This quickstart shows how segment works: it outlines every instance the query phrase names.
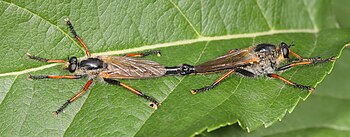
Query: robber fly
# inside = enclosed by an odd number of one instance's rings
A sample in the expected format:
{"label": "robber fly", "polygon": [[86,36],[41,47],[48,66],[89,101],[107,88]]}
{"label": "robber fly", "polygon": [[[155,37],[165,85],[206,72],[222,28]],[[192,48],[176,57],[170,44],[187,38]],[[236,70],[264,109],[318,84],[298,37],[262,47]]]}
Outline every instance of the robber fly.
{"label": "robber fly", "polygon": [[[300,89],[304,89],[310,91],[310,92],[314,90],[314,88],[310,86],[306,86],[299,84],[295,83],[280,76],[276,72],[280,71],[284,71],[296,66],[323,63],[328,62],[335,61],[335,57],[324,59],[319,58],[321,57],[309,58],[304,58],[290,50],[291,45],[287,45],[286,43],[282,42],[277,46],[270,44],[265,43],[239,50],[237,49],[231,50],[226,54],[217,58],[195,66],[186,65],[179,67],[179,71],[181,70],[187,72],[182,74],[204,73],[215,72],[228,71],[222,77],[218,78],[215,82],[208,86],[199,89],[191,90],[192,94],[209,90],[216,86],[227,77],[234,72],[235,72],[247,77],[252,77],[265,76],[279,79],[287,84]],[[296,59],[290,59],[290,55],[296,56]],[[288,64],[284,65],[286,61]]]}
{"label": "robber fly", "polygon": [[104,81],[110,84],[115,85],[121,86],[131,91],[141,97],[149,101],[152,108],[157,109],[159,104],[156,100],[149,96],[135,89],[128,85],[117,80],[118,79],[131,79],[152,78],[167,75],[181,74],[184,75],[188,72],[186,70],[182,71],[183,68],[185,69],[190,68],[186,65],[182,65],[186,67],[167,67],[153,61],[132,57],[142,57],[154,54],[160,55],[160,51],[152,51],[136,54],[127,54],[124,56],[102,56],[92,57],[87,47],[81,38],[77,35],[71,22],[68,18],[65,21],[69,28],[71,32],[79,43],[85,48],[86,54],[88,58],[80,60],[76,57],[70,57],[67,61],[65,60],[46,59],[28,54],[29,59],[37,60],[38,61],[52,63],[65,63],[64,68],[71,73],[74,73],[74,75],[66,75],[62,76],[54,75],[38,75],[36,76],[30,75],[29,78],[34,79],[79,79],[87,77],[89,79],[81,91],[74,96],[68,100],[58,109],[54,113],[56,115],[60,113],[71,103],[85,93],[96,78],[100,78]]}

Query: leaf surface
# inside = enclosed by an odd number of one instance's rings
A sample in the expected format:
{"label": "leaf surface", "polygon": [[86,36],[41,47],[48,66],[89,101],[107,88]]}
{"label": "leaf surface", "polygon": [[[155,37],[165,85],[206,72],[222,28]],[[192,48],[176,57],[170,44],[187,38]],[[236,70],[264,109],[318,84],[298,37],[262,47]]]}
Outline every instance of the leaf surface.
{"label": "leaf surface", "polygon": [[[162,51],[162,57],[146,57],[167,66],[175,66],[183,63],[198,64],[226,53],[232,48],[243,48],[263,42],[277,44],[282,41],[296,43],[292,50],[305,57],[321,56],[326,57],[338,55],[348,40],[350,30],[339,28],[327,1],[234,1],[196,1],[141,0],[137,1],[67,1],[63,2],[31,1],[0,1],[1,54],[0,82],[3,88],[0,88],[0,133],[5,136],[15,135],[20,136],[72,135],[89,136],[100,135],[119,136],[189,136],[202,131],[207,128],[211,130],[238,121],[243,128],[253,130],[263,125],[268,126],[284,116],[287,110],[291,112],[300,99],[308,96],[307,92],[292,88],[277,80],[271,80],[263,77],[255,79],[232,75],[216,88],[203,94],[191,95],[190,90],[208,85],[223,74],[218,73],[207,75],[165,77],[143,80],[120,80],[159,100],[162,104],[158,110],[151,110],[145,100],[120,87],[111,86],[97,80],[85,95],[69,106],[61,116],[55,117],[50,114],[81,89],[86,80],[27,80],[28,74],[38,75],[43,74],[68,75],[59,64],[47,64],[26,59],[26,53],[54,59],[65,59],[69,56],[83,57],[85,53],[71,35],[63,20],[69,16],[77,32],[95,55],[112,55],[156,49]],[[298,67],[286,72],[282,76],[302,84],[315,86],[332,68],[332,63],[318,65]]]}

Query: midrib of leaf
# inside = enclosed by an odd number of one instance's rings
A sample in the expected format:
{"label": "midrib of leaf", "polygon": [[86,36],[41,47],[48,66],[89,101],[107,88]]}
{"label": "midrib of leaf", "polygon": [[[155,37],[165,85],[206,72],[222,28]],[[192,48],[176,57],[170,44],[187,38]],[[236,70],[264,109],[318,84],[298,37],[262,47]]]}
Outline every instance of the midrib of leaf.
{"label": "midrib of leaf", "polygon": [[[98,53],[93,53],[92,56],[113,55],[128,53],[154,49],[159,48],[169,47],[183,45],[189,45],[193,43],[209,41],[227,40],[230,39],[251,38],[262,36],[278,34],[297,33],[311,33],[313,34],[318,33],[318,30],[310,29],[291,29],[287,30],[274,30],[262,32],[252,33],[241,34],[229,35],[210,37],[201,37],[196,39],[192,39],[176,41],[167,43],[163,43],[150,45],[141,46],[143,47],[132,48],[121,50],[110,51]],[[0,74],[0,77],[6,76],[17,75],[25,74],[31,72],[42,70],[53,67],[58,65],[60,64],[55,63],[54,64],[44,65],[39,67],[27,69],[21,71],[5,73]]]}
{"label": "midrib of leaf", "polygon": [[[313,25],[315,29],[299,29],[277,30],[272,30],[263,32],[251,33],[241,34],[227,35],[211,37],[202,37],[199,33],[177,5],[173,2],[170,0],[169,1],[180,13],[186,20],[199,37],[199,38],[195,39],[183,40],[166,43],[150,45],[146,45],[142,47],[119,50],[106,52],[96,53],[91,55],[95,56],[108,55],[113,55],[127,53],[140,51],[158,48],[165,47],[175,46],[180,45],[187,45],[193,43],[207,41],[221,40],[234,39],[254,37],[268,35],[287,33],[318,33],[319,31],[316,27],[313,21]],[[78,46],[80,49],[84,50],[71,36],[61,29],[61,28],[38,14],[35,13],[30,10],[15,4],[15,3],[5,1],[1,1],[10,5],[13,5],[23,10],[38,17],[44,21],[48,22],[50,25],[54,26],[62,33]],[[51,64],[49,65],[44,65],[40,67],[27,69],[25,70],[14,72],[4,73],[0,74],[0,77],[4,76],[17,75],[23,74],[40,70],[53,67],[59,64]],[[270,28],[271,28],[270,24],[268,24],[267,19],[263,13],[263,16]],[[306,11],[308,11],[310,20],[313,20],[311,17],[311,14],[309,10]],[[256,3],[260,10],[261,12],[261,9],[258,3]],[[306,10],[307,8],[304,2],[303,2],[305,6]]]}

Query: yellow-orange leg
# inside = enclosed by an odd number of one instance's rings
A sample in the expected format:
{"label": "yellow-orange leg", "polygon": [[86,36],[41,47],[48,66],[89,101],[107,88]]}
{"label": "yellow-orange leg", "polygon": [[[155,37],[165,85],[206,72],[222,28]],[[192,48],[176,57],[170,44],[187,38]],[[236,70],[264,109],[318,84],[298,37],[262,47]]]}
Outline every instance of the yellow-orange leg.
{"label": "yellow-orange leg", "polygon": [[238,52],[240,50],[236,48],[237,49],[232,49],[226,54],[232,54],[230,53]]}
{"label": "yellow-orange leg", "polygon": [[215,81],[215,82],[208,86],[198,89],[192,90],[191,93],[194,94],[198,93],[199,92],[203,92],[209,90],[213,88],[217,85],[223,80],[227,77],[234,72],[235,72],[235,70],[231,70],[225,74]]}
{"label": "yellow-orange leg", "polygon": [[289,53],[290,53],[297,58],[301,60],[303,58],[301,56],[290,50],[289,49]]}
{"label": "yellow-orange leg", "polygon": [[155,109],[158,109],[156,108],[160,105],[159,104],[156,100],[149,96],[148,96],[145,94],[133,88],[126,84],[125,84],[113,79],[104,78],[104,81],[110,84],[117,85],[121,86],[129,90],[139,96],[151,102],[150,104],[150,108],[151,107]]}
{"label": "yellow-orange leg", "polygon": [[281,71],[289,69],[295,66],[303,65],[314,64],[329,62],[335,61],[335,57],[328,58],[326,59],[322,59],[318,57],[316,58],[304,58],[297,60],[293,60],[289,61],[293,63],[289,64],[288,64],[280,67],[275,70],[280,71]]}
{"label": "yellow-orange leg", "polygon": [[158,50],[154,50],[150,51],[141,53],[133,53],[127,54],[124,56],[133,57],[144,57],[150,55],[156,54],[158,56],[162,55],[160,54],[162,53]]}
{"label": "yellow-orange leg", "polygon": [[91,55],[86,45],[80,37],[79,37],[74,29],[74,28],[69,18],[66,18],[65,21],[66,23],[69,27],[71,32],[74,36],[84,48],[86,52],[87,57],[91,57]]}
{"label": "yellow-orange leg", "polygon": [[32,76],[34,75],[29,75],[29,78],[32,79],[79,79],[84,77],[84,75],[67,75],[63,76],[53,75],[40,75]]}
{"label": "yellow-orange leg", "polygon": [[306,62],[302,62],[292,63],[287,65],[277,68],[277,71],[281,71],[284,70],[289,69],[295,66],[302,65],[312,64],[312,62],[308,61],[304,61]]}
{"label": "yellow-orange leg", "polygon": [[67,61],[63,60],[49,59],[43,58],[29,54],[28,52],[27,55],[29,58],[30,59],[31,59],[43,62],[54,63],[64,63]]}
{"label": "yellow-orange leg", "polygon": [[54,114],[58,115],[60,113],[64,110],[67,106],[78,98],[86,92],[84,91],[87,91],[90,86],[93,82],[93,79],[91,79],[88,81],[87,82],[83,88],[83,89],[70,99],[65,102],[60,108],[55,111],[54,110]]}
{"label": "yellow-orange leg", "polygon": [[276,78],[286,83],[287,84],[300,89],[304,89],[310,91],[308,92],[312,92],[314,89],[313,87],[301,85],[293,82],[282,77],[277,74],[267,74],[268,77]]}

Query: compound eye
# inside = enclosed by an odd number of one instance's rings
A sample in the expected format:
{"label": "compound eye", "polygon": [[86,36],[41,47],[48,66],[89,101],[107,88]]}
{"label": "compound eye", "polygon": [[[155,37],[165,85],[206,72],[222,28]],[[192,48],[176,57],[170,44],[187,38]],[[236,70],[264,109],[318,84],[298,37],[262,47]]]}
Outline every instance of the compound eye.
{"label": "compound eye", "polygon": [[70,64],[77,64],[77,58],[73,56],[73,57],[70,58],[69,61]]}
{"label": "compound eye", "polygon": [[75,72],[76,68],[77,68],[77,64],[76,63],[74,64],[75,63],[71,64],[73,63],[69,64],[68,70],[70,70],[68,71],[72,73]]}
{"label": "compound eye", "polygon": [[73,73],[73,71],[74,73],[77,67],[78,61],[76,57],[74,56],[69,59],[69,64],[68,68],[69,72]]}
{"label": "compound eye", "polygon": [[285,42],[281,42],[280,46],[281,44],[281,47],[288,47],[288,46]]}
{"label": "compound eye", "polygon": [[289,58],[289,45],[285,44],[287,43],[281,42],[280,45],[281,53],[283,54],[284,58]]}
{"label": "compound eye", "polygon": [[289,51],[288,47],[283,47],[281,48],[284,58],[289,58]]}

